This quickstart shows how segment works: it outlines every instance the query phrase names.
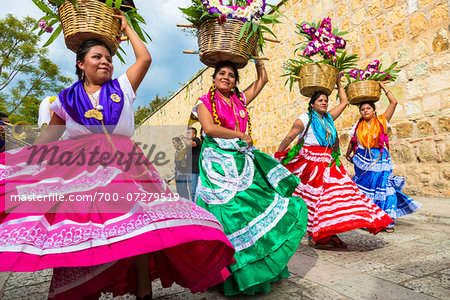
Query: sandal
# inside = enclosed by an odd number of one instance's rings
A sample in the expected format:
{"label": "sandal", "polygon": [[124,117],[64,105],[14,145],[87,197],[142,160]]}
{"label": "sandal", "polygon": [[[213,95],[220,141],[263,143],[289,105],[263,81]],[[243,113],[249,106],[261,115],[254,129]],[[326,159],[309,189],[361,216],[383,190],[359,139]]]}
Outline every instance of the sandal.
{"label": "sandal", "polygon": [[331,249],[335,247],[334,246],[328,243],[320,243],[314,242],[310,239],[308,239],[308,245],[316,249],[325,250]]}
{"label": "sandal", "polygon": [[387,228],[383,229],[384,232],[389,233],[393,233],[395,231],[394,227],[389,227],[391,228]]}
{"label": "sandal", "polygon": [[330,241],[329,239],[328,244],[330,244],[338,248],[347,248],[348,246],[348,244],[344,243],[337,235],[333,235],[330,237]]}
{"label": "sandal", "polygon": [[339,238],[337,235],[332,235],[328,241],[323,243],[313,242],[312,239],[308,239],[308,244],[316,249],[327,250],[334,248],[346,248],[349,246],[341,240]]}

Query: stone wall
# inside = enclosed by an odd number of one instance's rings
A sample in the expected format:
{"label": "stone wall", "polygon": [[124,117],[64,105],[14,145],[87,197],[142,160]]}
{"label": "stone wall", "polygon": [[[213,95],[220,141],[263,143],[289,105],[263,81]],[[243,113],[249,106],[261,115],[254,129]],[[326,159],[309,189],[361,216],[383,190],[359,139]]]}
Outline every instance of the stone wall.
{"label": "stone wall", "polygon": [[[308,100],[300,94],[297,85],[291,92],[284,84],[285,78],[281,78],[283,62],[292,57],[295,46],[302,38],[295,33],[295,23],[318,21],[327,16],[331,16],[333,25],[350,33],[346,36],[349,51],[360,55],[359,67],[366,67],[371,60],[379,59],[385,67],[398,60],[398,67],[402,70],[398,79],[388,85],[399,102],[389,130],[392,157],[395,167],[395,175],[407,177],[405,192],[411,195],[450,196],[450,97],[450,57],[448,36],[449,26],[449,2],[440,0],[374,0],[370,1],[354,0],[292,0],[278,6],[284,15],[283,23],[273,28],[281,44],[270,43],[265,50],[265,54],[270,60],[265,63],[271,80],[249,108],[252,117],[255,145],[265,153],[273,153],[290,128],[296,117],[306,111]],[[192,82],[184,87],[146,121],[145,125],[182,125],[187,123],[191,108],[199,96],[206,93],[211,83],[212,69],[206,68],[197,75]],[[335,123],[340,133],[342,150],[345,154],[349,139],[347,132],[360,117],[356,107],[350,106]],[[255,68],[251,62],[240,74],[242,79],[239,85],[242,90],[255,79]],[[377,104],[377,111],[382,114],[389,103],[384,95]],[[331,107],[336,104],[334,92],[330,97]],[[353,174],[353,167],[346,163],[348,172]],[[199,59],[186,55],[186,59]]]}

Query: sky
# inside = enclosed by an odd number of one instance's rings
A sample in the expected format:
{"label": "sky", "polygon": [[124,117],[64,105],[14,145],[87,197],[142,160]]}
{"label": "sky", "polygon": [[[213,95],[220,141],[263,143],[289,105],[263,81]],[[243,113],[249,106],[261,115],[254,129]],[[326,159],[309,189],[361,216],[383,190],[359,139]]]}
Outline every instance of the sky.
{"label": "sky", "polygon": [[[176,24],[188,24],[178,7],[188,7],[191,2],[190,0],[134,0],[135,5],[148,24],[142,26],[151,37],[153,41],[146,45],[152,56],[152,65],[137,93],[134,109],[140,106],[146,106],[157,94],[162,97],[167,96],[172,92],[176,92],[200,70],[204,67],[197,55],[183,54],[182,50],[198,50],[197,38],[182,31]],[[63,33],[49,47],[48,57],[60,67],[61,71],[64,75],[75,79],[75,54],[65,47]],[[4,18],[9,12],[19,19],[28,16],[38,19],[44,15],[30,0],[3,0],[0,9],[0,18]],[[134,57],[131,46],[126,43],[122,43],[124,51],[128,54],[125,58],[127,64],[123,65],[116,57],[114,61],[114,77],[118,77],[126,71],[133,61]],[[41,39],[43,44],[50,35],[44,34]],[[267,0],[268,4],[276,4],[280,0]]]}

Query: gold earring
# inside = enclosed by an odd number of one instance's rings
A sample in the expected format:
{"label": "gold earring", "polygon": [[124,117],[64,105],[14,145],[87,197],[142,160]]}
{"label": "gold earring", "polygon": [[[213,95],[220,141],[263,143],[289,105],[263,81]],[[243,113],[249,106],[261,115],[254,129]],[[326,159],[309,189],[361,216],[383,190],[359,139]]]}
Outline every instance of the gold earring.
{"label": "gold earring", "polygon": [[81,80],[84,81],[85,77],[85,73],[83,69],[82,71]]}

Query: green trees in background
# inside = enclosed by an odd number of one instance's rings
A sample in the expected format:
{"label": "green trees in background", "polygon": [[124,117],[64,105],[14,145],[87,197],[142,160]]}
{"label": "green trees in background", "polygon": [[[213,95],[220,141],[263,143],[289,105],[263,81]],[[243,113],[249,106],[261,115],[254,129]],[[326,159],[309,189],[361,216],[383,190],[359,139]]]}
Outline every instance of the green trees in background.
{"label": "green trees in background", "polygon": [[32,30],[36,23],[35,19],[27,17],[20,20],[9,14],[0,21],[0,111],[8,114],[11,123],[21,120],[25,120],[32,124],[36,124],[37,122],[40,101],[46,96],[56,95],[71,83],[72,79],[62,75],[58,66],[51,61],[47,56],[48,49],[39,46],[40,37],[35,33]]}
{"label": "green trees in background", "polygon": [[147,117],[158,109],[163,104],[168,100],[168,97],[159,97],[157,94],[156,96],[151,102],[150,100],[149,106],[143,106],[145,107],[138,106],[134,116],[135,116],[135,124],[137,125],[141,125],[141,124]]}

